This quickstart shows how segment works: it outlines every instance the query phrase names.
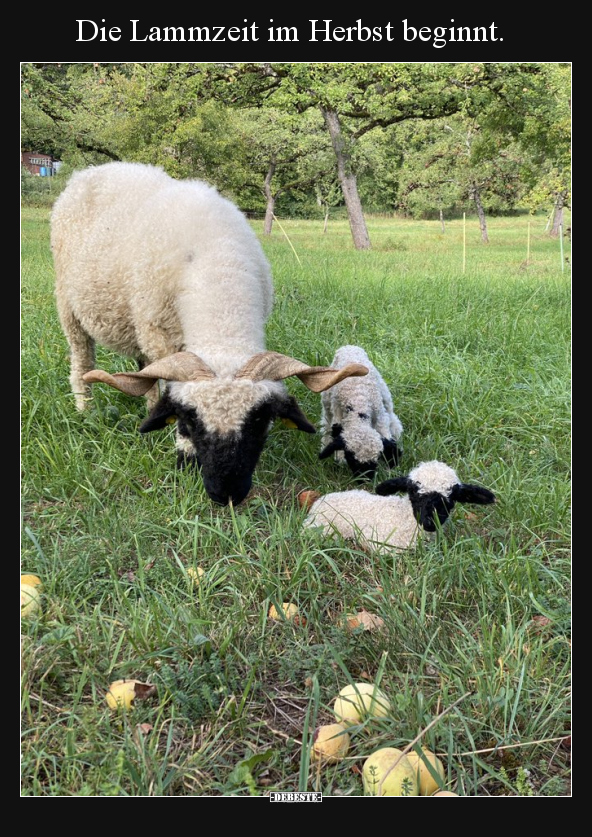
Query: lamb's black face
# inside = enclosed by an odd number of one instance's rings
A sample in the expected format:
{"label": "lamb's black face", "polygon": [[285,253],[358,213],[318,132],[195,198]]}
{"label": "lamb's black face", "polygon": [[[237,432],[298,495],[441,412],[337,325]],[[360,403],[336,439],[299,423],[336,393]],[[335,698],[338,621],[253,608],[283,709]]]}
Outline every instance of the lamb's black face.
{"label": "lamb's black face", "polygon": [[200,470],[209,498],[220,505],[237,504],[244,500],[251,488],[253,474],[274,418],[289,418],[301,430],[314,433],[315,429],[307,420],[293,398],[276,399],[272,398],[262,402],[249,411],[238,431],[222,434],[208,431],[202,419],[194,409],[176,403],[165,393],[149,416],[140,427],[140,432],[147,432],[164,427],[172,417],[176,417],[178,432],[182,442],[187,439],[187,450],[178,449],[177,467],[196,465]]}
{"label": "lamb's black face", "polygon": [[372,479],[377,471],[377,463],[372,461],[364,462],[360,462],[346,446],[344,453],[345,459],[349,468],[356,479]]}
{"label": "lamb's black face", "polygon": [[420,493],[412,482],[409,491],[409,497],[416,517],[420,525],[428,532],[435,532],[437,527],[436,519],[441,526],[445,523],[455,505],[455,501],[451,498],[446,498],[438,492]]}

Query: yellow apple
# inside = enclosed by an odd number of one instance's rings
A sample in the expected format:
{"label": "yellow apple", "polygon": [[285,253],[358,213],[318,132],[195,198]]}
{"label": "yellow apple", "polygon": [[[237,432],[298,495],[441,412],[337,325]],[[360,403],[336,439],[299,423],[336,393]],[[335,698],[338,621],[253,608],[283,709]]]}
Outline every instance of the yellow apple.
{"label": "yellow apple", "polygon": [[136,694],[136,685],[139,681],[131,679],[124,679],[112,682],[106,695],[106,699],[108,706],[112,709],[119,709],[123,708],[128,709],[132,707]]}
{"label": "yellow apple", "polygon": [[187,574],[194,583],[199,584],[201,580],[205,573],[204,569],[201,567],[193,568],[195,567],[189,567],[187,570]]}
{"label": "yellow apple", "polygon": [[438,792],[431,795],[434,797],[456,797],[459,795],[455,793],[450,791],[438,791]]}
{"label": "yellow apple", "polygon": [[41,599],[38,587],[33,585],[21,582],[21,618],[29,618],[38,613],[41,609]]}
{"label": "yellow apple", "polygon": [[338,723],[319,726],[314,733],[311,755],[312,761],[319,761],[327,763],[334,763],[340,761],[347,753],[350,743],[350,736],[345,730],[345,726]]}
{"label": "yellow apple", "polygon": [[42,583],[40,578],[36,575],[32,574],[21,574],[21,584],[26,584],[30,585],[34,587],[42,587]]}
{"label": "yellow apple", "polygon": [[356,724],[368,717],[378,718],[387,716],[390,710],[390,701],[384,693],[372,683],[359,683],[348,685],[341,690],[334,703],[333,709],[336,720],[348,724]]}
{"label": "yellow apple", "polygon": [[415,769],[406,756],[402,756],[402,750],[388,747],[379,749],[370,755],[363,764],[363,783],[365,796],[419,796],[419,788]]}
{"label": "yellow apple", "polygon": [[[293,603],[284,602],[281,606],[281,611],[285,620],[298,622],[297,618],[299,613],[297,605]],[[271,605],[268,615],[272,620],[281,621],[282,617],[277,608],[273,605]]]}
{"label": "yellow apple", "polygon": [[[424,760],[413,750],[406,754],[409,761],[416,771],[418,777],[420,796],[429,796],[438,791],[441,786],[431,774]],[[444,766],[438,757],[430,751],[422,748],[423,756],[428,760],[443,782],[445,774]]]}

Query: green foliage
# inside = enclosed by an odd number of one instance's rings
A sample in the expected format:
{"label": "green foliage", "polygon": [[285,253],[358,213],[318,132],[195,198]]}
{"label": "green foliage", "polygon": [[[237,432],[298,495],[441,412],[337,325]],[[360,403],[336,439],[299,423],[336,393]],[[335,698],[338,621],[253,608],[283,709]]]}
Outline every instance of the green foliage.
{"label": "green foliage", "polygon": [[75,168],[116,158],[157,164],[176,177],[203,177],[237,200],[244,209],[259,213],[265,210],[265,179],[273,168],[270,189],[283,216],[315,217],[343,203],[336,189],[336,159],[321,114],[321,107],[338,114],[348,164],[356,176],[365,211],[392,212],[397,208],[418,218],[442,209],[449,215],[465,208],[470,183],[479,182],[487,212],[507,212],[517,207],[550,210],[557,194],[570,190],[570,66],[565,64],[431,63],[249,63],[203,64],[158,62],[113,64],[96,62],[84,64],[32,63],[22,65],[22,149],[42,149]]}
{"label": "green foliage", "polygon": [[213,715],[228,697],[240,689],[243,672],[238,670],[232,660],[224,661],[215,653],[210,653],[188,660],[178,655],[173,655],[172,659],[160,668],[159,678],[171,699],[177,707],[181,715],[193,723],[201,721]]}

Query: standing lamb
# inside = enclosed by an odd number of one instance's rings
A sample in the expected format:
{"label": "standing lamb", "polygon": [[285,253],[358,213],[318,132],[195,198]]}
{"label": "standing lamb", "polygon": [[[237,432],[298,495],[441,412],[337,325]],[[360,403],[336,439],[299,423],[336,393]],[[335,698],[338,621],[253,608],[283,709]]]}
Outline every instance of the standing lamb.
{"label": "standing lamb", "polygon": [[397,465],[399,457],[398,443],[403,431],[402,423],[394,412],[391,394],[381,375],[362,348],[350,344],[338,349],[332,362],[334,368],[343,368],[350,364],[362,364],[369,369],[369,374],[362,379],[355,380],[351,378],[340,383],[322,395],[322,415],[321,422],[322,434],[320,459],[325,459],[335,452],[335,458],[346,462],[354,475],[372,477],[376,470],[382,454],[391,465]]}
{"label": "standing lamb", "polygon": [[[413,547],[422,531],[433,532],[445,523],[456,503],[489,504],[495,502],[495,494],[480,486],[461,483],[455,471],[444,463],[435,460],[421,463],[406,476],[387,480],[376,487],[377,496],[363,490],[354,490],[331,493],[320,497],[312,504],[303,525],[307,527],[321,527],[326,534],[337,534],[355,541],[372,551],[387,552],[389,548],[402,549]],[[403,491],[407,496],[397,497],[387,496]]]}
{"label": "standing lamb", "polygon": [[[302,432],[316,432],[281,381],[295,374],[310,389],[318,393],[350,375],[365,375],[368,371],[357,363],[340,370],[310,366],[292,358],[265,350],[264,326],[272,308],[273,292],[270,268],[255,234],[241,211],[207,184],[196,180],[175,181],[159,168],[140,164],[115,162],[75,173],[55,204],[51,220],[51,238],[56,274],[56,300],[61,323],[71,349],[71,384],[78,409],[84,409],[90,394],[89,383],[102,382],[133,396],[147,395],[151,412],[139,428],[142,433],[160,429],[177,419],[177,465],[195,463],[200,467],[206,491],[212,500],[223,505],[242,501],[250,490],[252,475],[274,418],[290,419]],[[110,374],[95,367],[95,342],[138,360],[140,372]],[[158,398],[158,380],[168,382]]]}

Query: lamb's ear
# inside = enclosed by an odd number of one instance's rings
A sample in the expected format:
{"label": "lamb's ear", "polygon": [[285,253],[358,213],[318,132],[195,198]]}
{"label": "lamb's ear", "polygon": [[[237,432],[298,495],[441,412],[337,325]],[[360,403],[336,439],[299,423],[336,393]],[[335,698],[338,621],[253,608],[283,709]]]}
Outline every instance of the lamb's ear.
{"label": "lamb's ear", "polygon": [[282,399],[277,402],[276,411],[276,416],[284,421],[289,427],[291,422],[299,430],[312,434],[316,433],[316,429],[303,412],[294,397],[292,395],[286,399]]}
{"label": "lamb's ear", "polygon": [[398,464],[400,456],[400,451],[396,441],[390,439],[382,438],[383,446],[383,455],[390,466],[395,466]]}
{"label": "lamb's ear", "polygon": [[148,416],[142,423],[139,428],[139,433],[145,433],[161,429],[168,425],[172,424],[176,419],[176,408],[166,391],[153,408]]}
{"label": "lamb's ear", "polygon": [[406,476],[402,477],[399,477],[387,480],[378,485],[375,490],[377,494],[384,496],[390,495],[399,492],[403,493],[408,492],[413,482]]}
{"label": "lamb's ear", "polygon": [[319,455],[319,459],[324,459],[328,457],[337,451],[344,450],[345,448],[345,443],[341,435],[336,435],[329,443],[321,452]]}
{"label": "lamb's ear", "polygon": [[490,504],[495,502],[495,496],[492,492],[485,488],[477,485],[465,484],[457,484],[452,489],[450,497],[457,502],[461,503],[478,504]]}

